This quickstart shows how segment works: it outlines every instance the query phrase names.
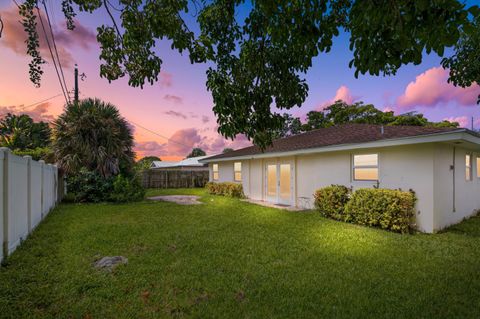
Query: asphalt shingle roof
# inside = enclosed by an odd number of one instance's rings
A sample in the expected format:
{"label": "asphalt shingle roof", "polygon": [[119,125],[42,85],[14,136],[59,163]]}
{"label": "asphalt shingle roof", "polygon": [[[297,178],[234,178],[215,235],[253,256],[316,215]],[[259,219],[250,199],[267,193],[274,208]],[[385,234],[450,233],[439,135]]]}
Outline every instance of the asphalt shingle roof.
{"label": "asphalt shingle roof", "polygon": [[360,124],[347,124],[343,125],[335,126],[315,130],[292,136],[275,140],[272,145],[263,151],[258,146],[252,146],[206,158],[209,160],[253,155],[267,153],[285,152],[345,144],[353,144],[400,138],[427,135],[439,133],[458,131],[462,131],[465,129],[449,128],[423,127],[419,126],[383,126],[383,135],[382,132],[382,125]]}

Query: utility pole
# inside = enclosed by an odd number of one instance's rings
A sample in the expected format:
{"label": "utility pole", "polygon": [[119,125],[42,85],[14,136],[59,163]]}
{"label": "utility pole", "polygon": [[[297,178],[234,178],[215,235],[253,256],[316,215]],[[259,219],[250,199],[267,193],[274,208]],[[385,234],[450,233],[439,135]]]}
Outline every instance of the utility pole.
{"label": "utility pole", "polygon": [[78,103],[79,99],[78,80],[78,69],[77,64],[75,64],[74,75],[74,102],[77,103]]}
{"label": "utility pole", "polygon": [[474,118],[472,115],[471,120],[471,129],[473,132],[474,128]]}

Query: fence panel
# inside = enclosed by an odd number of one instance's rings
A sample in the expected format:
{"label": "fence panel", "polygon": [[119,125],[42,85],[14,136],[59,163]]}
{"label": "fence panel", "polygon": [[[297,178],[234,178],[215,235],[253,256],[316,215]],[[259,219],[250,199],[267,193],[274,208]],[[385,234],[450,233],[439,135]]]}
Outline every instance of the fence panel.
{"label": "fence panel", "polygon": [[30,195],[31,229],[33,229],[39,224],[42,219],[43,215],[42,206],[42,188],[38,186],[42,185],[42,163],[35,161],[31,161],[30,166],[31,164],[30,191]]}
{"label": "fence panel", "polygon": [[0,236],[2,247],[0,254],[0,261],[14,250],[28,235],[31,230],[35,228],[46,214],[54,207],[57,202],[58,197],[57,193],[59,184],[57,179],[59,175],[57,167],[34,161],[29,156],[21,157],[11,154],[9,150],[5,148],[0,148]]}
{"label": "fence panel", "polygon": [[8,210],[7,214],[8,224],[8,253],[10,253],[27,237],[29,225],[28,220],[28,167],[28,160],[24,158],[11,154],[8,154],[7,172],[8,202]]}
{"label": "fence panel", "polygon": [[[4,197],[4,186],[3,188],[4,182],[4,155],[3,151],[0,151],[0,214],[1,212],[0,219],[0,239],[3,245],[4,241],[5,243],[4,234],[4,220],[5,216],[4,213],[5,209],[4,204],[5,206]],[[0,260],[3,260],[3,253],[4,249],[2,246],[0,249]]]}
{"label": "fence panel", "polygon": [[147,188],[187,188],[204,187],[208,181],[209,177],[209,171],[199,171],[177,170],[165,170],[151,169],[143,172],[142,177],[142,185]]}

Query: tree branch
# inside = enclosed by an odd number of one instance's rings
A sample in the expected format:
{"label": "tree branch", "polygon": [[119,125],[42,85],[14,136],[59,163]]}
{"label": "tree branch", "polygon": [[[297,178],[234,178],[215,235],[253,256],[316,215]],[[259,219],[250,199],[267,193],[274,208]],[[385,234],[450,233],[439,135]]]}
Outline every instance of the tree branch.
{"label": "tree branch", "polygon": [[103,0],[103,2],[107,12],[109,15],[113,23],[117,33],[120,38],[123,38],[115,19],[112,14],[109,8],[107,0]]}
{"label": "tree branch", "polygon": [[0,16],[0,39],[2,36],[4,25],[1,15]]}

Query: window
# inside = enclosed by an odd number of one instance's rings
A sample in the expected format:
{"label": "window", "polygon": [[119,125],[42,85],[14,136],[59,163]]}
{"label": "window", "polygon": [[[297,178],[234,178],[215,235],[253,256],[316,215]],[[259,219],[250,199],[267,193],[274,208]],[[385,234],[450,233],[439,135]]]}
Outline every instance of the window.
{"label": "window", "polygon": [[476,163],[477,177],[480,178],[480,168],[479,170],[480,164],[480,157],[477,157],[476,159]]}
{"label": "window", "polygon": [[240,182],[241,180],[242,182],[242,167],[241,162],[235,162],[234,165],[234,181]]}
{"label": "window", "polygon": [[353,160],[353,176],[354,180],[373,181],[378,181],[378,154],[366,154],[364,155],[354,155]]}
{"label": "window", "polygon": [[466,171],[466,179],[467,181],[471,181],[472,179],[472,157],[470,154],[466,154],[465,159]]}
{"label": "window", "polygon": [[218,164],[214,164],[212,165],[213,175],[213,180],[216,181],[219,179],[219,171]]}

